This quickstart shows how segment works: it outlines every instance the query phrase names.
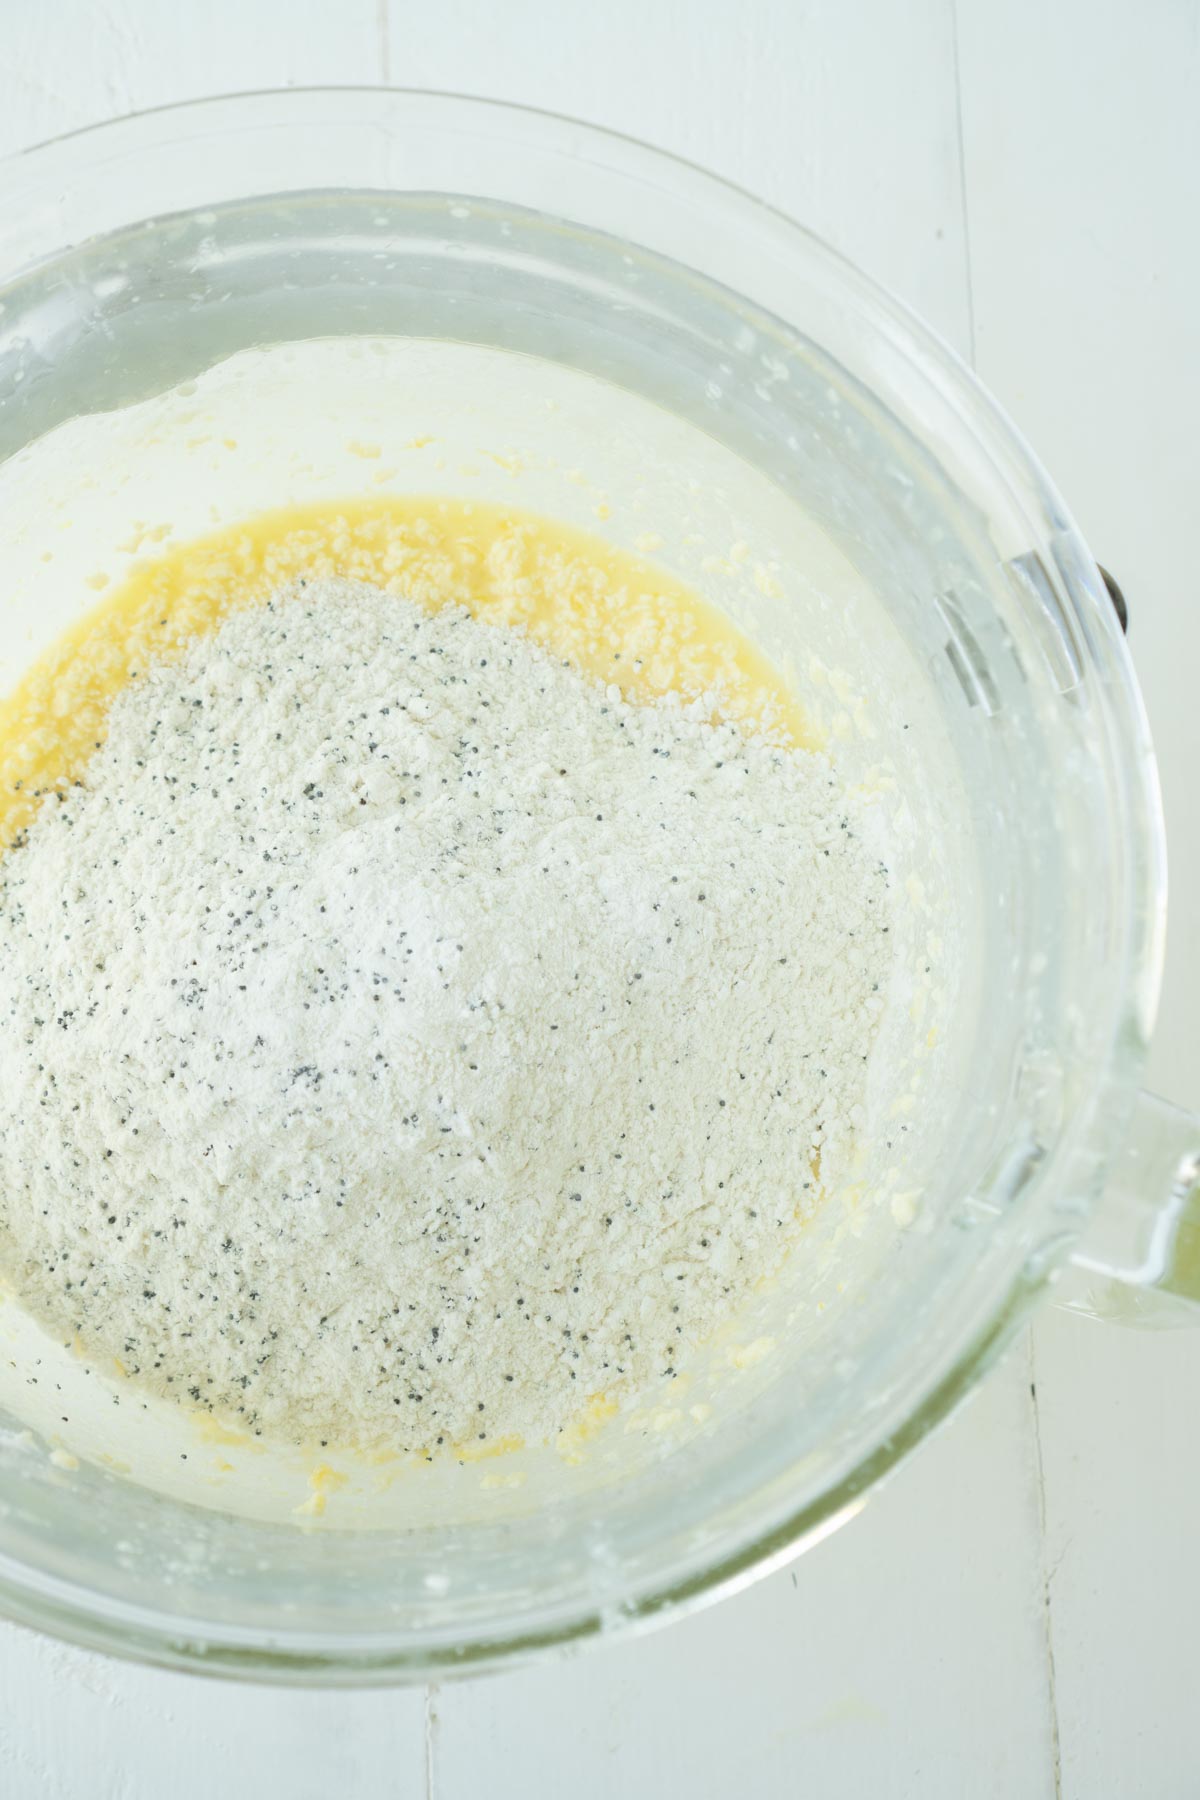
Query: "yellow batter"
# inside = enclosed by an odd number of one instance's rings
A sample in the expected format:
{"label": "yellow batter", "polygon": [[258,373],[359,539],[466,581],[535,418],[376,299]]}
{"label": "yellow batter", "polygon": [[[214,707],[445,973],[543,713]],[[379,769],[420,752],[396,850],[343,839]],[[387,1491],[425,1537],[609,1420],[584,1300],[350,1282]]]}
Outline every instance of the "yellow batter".
{"label": "yellow batter", "polygon": [[105,733],[106,714],[116,694],[153,659],[172,656],[194,634],[213,629],[233,607],[265,600],[277,588],[300,577],[358,579],[405,595],[433,609],[457,601],[486,623],[515,625],[589,676],[615,683],[628,695],[651,698],[675,689],[687,697],[714,691],[721,716],[774,726],[786,742],[813,747],[813,735],[779,675],[725,617],[659,568],[580,531],[518,510],[414,495],[274,510],[135,564],[125,581],[53,644],[0,704],[0,850],[20,836],[45,794],[75,782]]}

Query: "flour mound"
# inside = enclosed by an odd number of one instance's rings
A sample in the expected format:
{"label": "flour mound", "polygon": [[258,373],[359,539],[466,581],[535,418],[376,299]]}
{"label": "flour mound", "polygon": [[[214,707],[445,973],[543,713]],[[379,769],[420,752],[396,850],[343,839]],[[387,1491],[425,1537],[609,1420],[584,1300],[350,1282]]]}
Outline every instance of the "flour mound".
{"label": "flour mound", "polygon": [[561,1429],[597,1395],[660,1386],[791,1248],[820,1195],[847,1177],[889,961],[887,873],[869,845],[869,822],[829,761],[711,721],[702,705],[630,705],[507,630],[342,581],[296,586],[227,622],[125,690],[81,787],[41,808],[23,845],[0,860],[0,1262],[26,1302],[66,1338],[118,1358],[130,1377],[279,1439],[379,1443],[425,1452],[514,1434],[539,1441]]}

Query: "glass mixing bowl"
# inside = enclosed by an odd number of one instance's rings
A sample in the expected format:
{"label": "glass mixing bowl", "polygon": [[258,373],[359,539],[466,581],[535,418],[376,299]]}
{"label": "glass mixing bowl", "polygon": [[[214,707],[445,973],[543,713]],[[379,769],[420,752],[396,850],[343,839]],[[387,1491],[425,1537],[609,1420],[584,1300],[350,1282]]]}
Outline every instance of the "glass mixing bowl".
{"label": "glass mixing bowl", "polygon": [[386,1682],[481,1666],[677,1614],[775,1566],[858,1511],[868,1491],[973,1385],[1068,1258],[1090,1273],[1081,1304],[1136,1310],[1161,1294],[1199,1298],[1197,1124],[1137,1091],[1160,979],[1166,882],[1154,761],[1130,660],[1096,564],[1040,466],[966,368],[904,309],[787,219],[705,173],[635,143],[562,118],[435,94],[343,89],[225,98],[131,118],[54,142],[8,161],[0,190],[0,686],[122,571],[154,520],[181,537],[275,503],[405,489],[520,502],[654,552],[715,599],[781,663],[861,776],[891,794],[911,953],[937,970],[932,988],[906,991],[903,1016],[937,1018],[883,1167],[813,1245],[811,1264],[706,1375],[715,1404],[664,1408],[564,1455],[531,1456],[513,1481],[468,1465],[359,1486],[321,1519],[291,1513],[296,1468],[272,1466],[231,1489],[208,1473],[213,1445],[149,1411],[122,1436],[85,1371],[0,1305],[0,1608],[79,1643],[163,1663],[290,1682]]}

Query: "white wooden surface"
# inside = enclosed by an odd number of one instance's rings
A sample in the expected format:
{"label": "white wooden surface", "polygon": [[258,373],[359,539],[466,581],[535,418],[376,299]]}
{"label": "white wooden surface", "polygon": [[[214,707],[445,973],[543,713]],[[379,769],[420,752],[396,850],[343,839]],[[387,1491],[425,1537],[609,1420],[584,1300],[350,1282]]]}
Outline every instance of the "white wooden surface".
{"label": "white wooden surface", "polygon": [[[1193,794],[1200,757],[1198,560],[1189,529],[1200,470],[1194,423],[1200,412],[1200,0],[859,0],[740,0],[614,0],[588,7],[533,0],[211,0],[203,7],[148,0],[0,0],[0,152],[114,113],[205,93],[287,83],[388,81],[494,94],[595,118],[692,156],[780,203],[906,296],[975,362],[1036,444],[1132,603],[1133,644],[1162,759],[1174,882],[1171,954],[1153,1078],[1173,1099],[1200,1104],[1200,819]],[[1200,1333],[1134,1335],[1049,1312],[961,1415],[899,1473],[851,1528],[750,1593],[660,1635],[546,1668],[420,1694],[291,1695],[227,1687],[107,1663],[0,1625],[0,1794],[7,1800],[197,1800],[538,1796],[569,1786],[591,1796],[882,1796],[1190,1800],[1200,1792],[1193,1724],[1200,1575],[1192,1523],[1200,1480]]]}

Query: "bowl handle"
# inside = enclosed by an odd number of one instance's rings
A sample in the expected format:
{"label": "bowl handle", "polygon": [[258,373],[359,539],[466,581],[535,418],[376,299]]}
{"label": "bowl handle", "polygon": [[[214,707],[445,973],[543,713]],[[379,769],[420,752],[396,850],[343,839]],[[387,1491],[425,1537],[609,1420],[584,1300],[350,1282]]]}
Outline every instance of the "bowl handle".
{"label": "bowl handle", "polygon": [[1076,1250],[1055,1294],[1061,1305],[1092,1316],[1150,1328],[1200,1323],[1200,1118],[1142,1091],[1135,1103],[1123,1149],[1116,1159],[1083,1243]]}

